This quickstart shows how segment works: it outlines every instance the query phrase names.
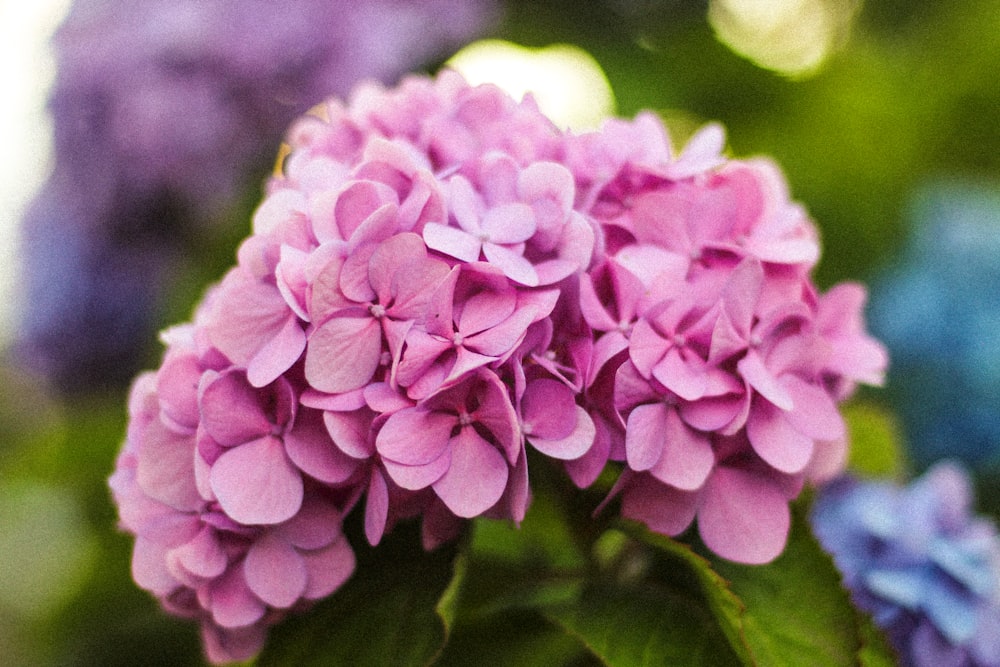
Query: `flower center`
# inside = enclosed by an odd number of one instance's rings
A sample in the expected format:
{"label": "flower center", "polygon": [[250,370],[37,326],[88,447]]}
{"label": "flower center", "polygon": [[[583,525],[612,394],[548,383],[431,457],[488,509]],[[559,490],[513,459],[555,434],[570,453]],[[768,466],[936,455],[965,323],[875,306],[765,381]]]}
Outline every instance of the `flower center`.
{"label": "flower center", "polygon": [[368,307],[370,313],[374,318],[379,319],[385,317],[386,313],[385,307],[379,304],[371,303]]}
{"label": "flower center", "polygon": [[471,415],[467,412],[463,410],[459,412],[458,417],[458,422],[461,427],[467,427],[473,423],[473,419]]}

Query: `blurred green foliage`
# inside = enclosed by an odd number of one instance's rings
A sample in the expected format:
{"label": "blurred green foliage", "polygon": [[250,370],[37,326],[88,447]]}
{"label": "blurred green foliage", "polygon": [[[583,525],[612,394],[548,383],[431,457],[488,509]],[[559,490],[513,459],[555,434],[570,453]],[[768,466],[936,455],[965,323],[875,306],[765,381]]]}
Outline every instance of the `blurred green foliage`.
{"label": "blurred green foliage", "polygon": [[[792,78],[762,69],[719,42],[706,19],[707,3],[687,0],[509,0],[504,20],[491,35],[534,47],[563,42],[579,45],[594,55],[607,74],[623,116],[648,108],[664,114],[681,139],[699,123],[715,119],[725,124],[734,156],[772,155],[785,169],[794,197],[806,205],[822,230],[825,247],[816,278],[823,287],[843,279],[871,279],[901,244],[906,199],[916,185],[938,175],[1000,182],[1000,0],[967,0],[951,3],[922,0],[870,0],[861,8],[849,40],[812,76]],[[105,484],[125,430],[125,395],[91,397],[66,405],[57,404],[38,383],[5,371],[0,381],[0,490],[4,495],[0,521],[0,576],[32,588],[12,601],[16,586],[0,599],[0,654],[5,665],[195,665],[201,663],[196,628],[161,614],[151,597],[136,588],[129,575],[130,540],[115,531],[115,513]],[[678,562],[672,547],[654,546],[620,533],[580,538],[567,531],[562,512],[577,526],[574,509],[538,502],[520,532],[488,521],[477,525],[468,545],[473,558],[493,565],[465,572],[468,579],[499,573],[516,558],[542,563],[541,578],[479,600],[463,597],[467,621],[456,628],[441,664],[467,664],[462,647],[507,654],[511,664],[564,664],[593,664],[594,650],[606,664],[632,664],[601,653],[604,614],[618,615],[636,600],[621,593],[627,582],[606,580],[586,588],[573,573],[638,553],[642,568]],[[905,468],[892,423],[874,392],[847,414],[859,450],[851,464],[867,474],[900,475]],[[204,238],[203,261],[183,278],[163,325],[186,316],[206,285],[232,263],[237,242],[249,229],[249,212],[261,193],[255,184],[234,215],[233,233]],[[677,611],[719,616],[719,606],[699,588],[709,575],[692,555],[686,563],[688,588],[642,593]],[[391,579],[386,585],[403,587],[420,576],[422,599],[437,600],[456,575],[448,556],[421,565],[429,571]],[[834,576],[800,525],[791,546],[827,578]],[[845,617],[855,644],[842,650],[869,652],[872,665],[884,658]],[[728,646],[726,628],[720,628],[705,653],[764,649]],[[439,608],[437,617],[412,618],[442,633],[448,622]],[[369,576],[352,585],[359,605],[375,584]],[[331,627],[351,612],[333,601],[326,611]],[[636,625],[620,630],[640,634],[657,620],[637,612]],[[986,480],[978,491],[997,497],[998,480]],[[740,582],[739,568],[715,563],[732,581]],[[839,589],[830,588],[829,608],[843,609]],[[487,591],[506,584],[481,580],[469,590]],[[765,594],[750,589],[736,594],[767,601]],[[765,608],[760,613],[752,622],[771,624]],[[279,643],[269,656],[280,656],[290,643]],[[567,600],[584,600],[582,607],[559,606]],[[502,618],[505,635],[496,634],[495,618]],[[295,623],[277,634],[295,636]],[[778,577],[807,575],[781,570]],[[438,646],[420,648],[433,655]]]}

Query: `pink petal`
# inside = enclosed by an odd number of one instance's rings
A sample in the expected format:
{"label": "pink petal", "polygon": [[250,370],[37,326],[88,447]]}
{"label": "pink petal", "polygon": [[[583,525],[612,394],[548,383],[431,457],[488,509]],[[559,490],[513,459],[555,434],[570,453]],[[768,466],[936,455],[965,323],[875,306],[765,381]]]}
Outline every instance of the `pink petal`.
{"label": "pink petal", "polygon": [[257,540],[250,548],[243,563],[244,574],[247,585],[254,594],[271,607],[280,608],[288,608],[298,600],[306,590],[307,574],[305,564],[295,549],[287,543],[272,536],[265,535]]}
{"label": "pink petal", "polygon": [[678,409],[683,420],[695,429],[707,432],[719,431],[734,421],[740,414],[744,406],[745,396],[740,394],[728,394],[720,396],[708,396],[693,402],[684,402],[680,404]]}
{"label": "pink petal", "polygon": [[171,556],[177,559],[184,569],[197,577],[206,578],[213,578],[222,574],[228,563],[226,555],[215,536],[215,531],[205,526],[196,537],[171,552]]}
{"label": "pink petal", "polygon": [[284,437],[285,450],[290,460],[303,472],[320,481],[332,484],[338,484],[347,480],[358,469],[358,462],[347,455],[332,442],[323,424],[318,417],[298,420],[293,430]]}
{"label": "pink petal", "polygon": [[790,514],[785,496],[772,480],[740,469],[720,466],[709,479],[702,495],[702,504],[698,514],[699,533],[707,546],[720,556],[740,563],[761,564],[769,562],[778,556],[784,548],[790,524]]}
{"label": "pink petal", "polygon": [[241,568],[233,567],[221,578],[217,580],[209,591],[212,616],[215,623],[224,628],[236,628],[248,626],[256,622],[262,618],[266,610],[264,605],[248,588]]}
{"label": "pink petal", "polygon": [[459,517],[468,518],[480,515],[494,505],[500,499],[506,486],[509,472],[507,462],[502,454],[470,428],[464,428],[451,441],[451,464],[447,471],[433,486],[436,493],[450,510]]}
{"label": "pink petal", "polygon": [[365,244],[355,249],[344,261],[339,274],[339,291],[348,299],[357,304],[363,304],[376,300],[376,291],[370,281],[370,261],[378,246],[371,244]]}
{"label": "pink petal", "polygon": [[512,280],[525,286],[534,287],[540,285],[540,279],[532,264],[521,254],[504,246],[489,242],[482,245],[483,253],[488,261],[502,270],[505,275]]}
{"label": "pink petal", "polygon": [[667,416],[670,409],[662,402],[656,402],[637,406],[630,413],[627,422],[625,434],[625,441],[627,461],[630,468],[637,471],[644,471],[653,467],[663,454],[665,443]]}
{"label": "pink petal", "polygon": [[458,319],[458,329],[466,336],[481,332],[496,326],[514,314],[518,302],[512,291],[497,292],[488,290],[481,292],[470,297],[461,305],[461,312]]}
{"label": "pink petal", "polygon": [[693,491],[702,487],[715,465],[715,456],[708,436],[694,431],[685,425],[675,411],[671,410],[667,414],[663,436],[665,445],[661,456],[650,470],[650,474],[665,483],[683,490]]}
{"label": "pink petal", "polygon": [[169,548],[154,540],[138,536],[134,546],[130,564],[132,577],[138,586],[158,596],[165,596],[178,587],[180,583],[169,571],[167,567],[167,556]]}
{"label": "pink petal", "polygon": [[335,507],[324,500],[316,497],[310,498],[306,497],[298,513],[289,521],[270,529],[268,533],[301,550],[313,550],[327,546],[341,536],[341,514]]}
{"label": "pink petal", "polygon": [[175,424],[193,429],[199,424],[198,397],[198,388],[202,371],[195,355],[172,355],[168,354],[156,376],[156,392],[159,399],[159,406],[164,416]]}
{"label": "pink petal", "polygon": [[250,386],[241,373],[233,371],[217,375],[213,378],[206,373],[200,398],[201,424],[205,430],[215,441],[224,446],[233,446],[256,438],[271,431],[273,425],[264,411],[261,392]]}
{"label": "pink petal", "polygon": [[432,367],[439,358],[453,348],[452,341],[429,334],[417,328],[413,328],[407,333],[405,345],[401,358],[396,370],[396,380],[401,386],[408,387],[413,384]]}
{"label": "pink petal", "polygon": [[268,436],[230,449],[223,453],[211,468],[210,478],[211,488],[226,514],[236,521],[246,525],[275,524],[291,518],[301,507],[303,495],[303,482],[300,474],[287,458],[281,440]]}
{"label": "pink petal", "polygon": [[787,418],[787,414],[767,402],[755,401],[746,426],[748,437],[754,449],[768,464],[785,473],[796,473],[802,471],[812,457],[814,448],[813,439],[795,429]]}
{"label": "pink petal", "polygon": [[467,232],[474,234],[480,232],[479,225],[478,204],[479,198],[469,181],[459,174],[450,179],[448,183],[449,207],[460,227]]}
{"label": "pink petal", "polygon": [[481,222],[481,229],[491,243],[500,244],[517,244],[528,240],[535,232],[536,227],[534,213],[529,205],[521,203],[510,203],[491,208],[485,214]]}
{"label": "pink petal", "polygon": [[611,439],[604,421],[591,419],[595,431],[593,442],[589,450],[580,457],[575,459],[566,461],[565,466],[568,474],[575,485],[580,488],[585,488],[594,483],[604,469],[608,460],[611,443]]}
{"label": "pink petal", "polygon": [[579,304],[582,315],[590,326],[600,331],[612,331],[617,329],[619,323],[615,321],[607,309],[603,299],[598,295],[593,282],[593,277],[589,274],[585,274],[580,278],[579,287]]}
{"label": "pink petal", "polygon": [[527,433],[544,439],[558,440],[568,436],[576,427],[577,416],[575,412],[576,405],[573,393],[568,387],[558,381],[546,378],[540,378],[529,383],[521,401],[521,417]]}
{"label": "pink petal", "polygon": [[481,240],[464,230],[432,222],[424,225],[423,238],[428,248],[438,251],[446,255],[468,262],[478,261],[483,244]]}
{"label": "pink petal", "polygon": [[427,464],[439,458],[447,448],[451,432],[457,422],[457,417],[451,414],[419,408],[407,408],[391,415],[382,427],[376,438],[376,448],[383,457],[397,463],[410,466]]}
{"label": "pink petal", "polygon": [[384,241],[374,248],[367,265],[367,281],[371,286],[381,303],[387,304],[393,295],[391,287],[393,283],[394,274],[402,267],[426,258],[427,253],[422,239],[414,233],[400,233]]}
{"label": "pink petal", "polygon": [[377,320],[369,317],[335,317],[313,331],[308,343],[305,360],[305,377],[312,387],[326,393],[341,393],[361,388],[371,380],[380,362],[382,350],[381,328]]}
{"label": "pink petal", "polygon": [[763,360],[755,350],[750,350],[745,357],[738,362],[737,367],[743,378],[757,391],[765,398],[776,406],[784,410],[791,410],[793,406],[792,398],[784,388],[767,368]]}
{"label": "pink petal", "polygon": [[676,347],[671,347],[666,352],[662,359],[652,368],[652,374],[659,382],[685,400],[697,400],[705,395],[708,385],[707,371],[705,362],[692,353],[684,354]]}
{"label": "pink petal", "polygon": [[331,594],[347,581],[355,569],[356,561],[355,556],[346,539],[340,538],[329,546],[317,551],[302,552],[301,556],[307,570],[308,579],[306,589],[303,594],[304,599],[313,600],[323,598]]}
{"label": "pink petal", "polygon": [[674,536],[684,531],[694,519],[697,508],[698,494],[679,490],[661,483],[647,474],[633,477],[623,493],[621,511],[623,517],[639,521],[645,524],[652,530],[665,535]]}
{"label": "pink petal", "polygon": [[641,319],[634,324],[629,341],[629,356],[637,372],[647,379],[651,378],[653,369],[663,356],[669,343],[653,329],[647,320]]}
{"label": "pink petal", "polygon": [[440,479],[447,471],[451,463],[450,450],[446,448],[442,455],[436,459],[426,464],[411,466],[397,463],[388,459],[383,459],[382,464],[389,477],[401,488],[414,491],[426,488]]}
{"label": "pink petal", "polygon": [[361,411],[345,413],[332,412],[326,411],[323,415],[323,420],[333,445],[341,452],[355,459],[366,459],[372,455],[375,450],[371,435],[372,420],[370,414]]}
{"label": "pink petal", "polygon": [[846,427],[834,401],[822,387],[808,383],[794,375],[787,375],[782,377],[782,382],[793,398],[795,408],[786,414],[788,421],[800,432],[818,440],[830,441],[843,438],[846,433]]}
{"label": "pink petal", "polygon": [[507,455],[509,460],[512,464],[516,459],[521,447],[521,436],[516,412],[509,397],[506,386],[494,373],[483,373],[480,377],[485,379],[485,389],[478,395],[479,405],[472,415],[474,421],[489,430],[493,437]]}
{"label": "pink petal", "polygon": [[136,474],[136,482],[148,496],[181,511],[194,511],[200,508],[203,503],[195,482],[194,468],[195,448],[193,436],[179,435],[168,429],[158,420],[153,420],[144,431],[141,439]]}
{"label": "pink petal", "polygon": [[379,470],[373,466],[367,491],[364,518],[364,527],[366,538],[371,546],[377,546],[386,530],[389,508],[389,496],[387,483]]}
{"label": "pink petal", "polygon": [[279,331],[259,349],[247,365],[247,377],[250,384],[256,387],[262,387],[272,382],[297,362],[306,346],[306,336],[297,318],[289,317]]}
{"label": "pink petal", "polygon": [[384,184],[371,181],[352,181],[338,196],[334,211],[335,220],[343,240],[352,239],[353,232],[367,219],[386,204],[398,204],[398,199],[394,190]]}
{"label": "pink petal", "polygon": [[277,287],[259,282],[235,268],[223,281],[216,293],[206,327],[210,341],[234,363],[245,366],[257,354],[259,350],[285,326],[290,316],[295,317]]}
{"label": "pink petal", "polygon": [[557,439],[529,436],[528,439],[537,450],[550,457],[562,460],[573,460],[582,456],[590,450],[594,442],[595,434],[595,426],[588,413],[582,407],[574,405],[573,408],[576,414],[576,422],[572,431],[564,437]]}

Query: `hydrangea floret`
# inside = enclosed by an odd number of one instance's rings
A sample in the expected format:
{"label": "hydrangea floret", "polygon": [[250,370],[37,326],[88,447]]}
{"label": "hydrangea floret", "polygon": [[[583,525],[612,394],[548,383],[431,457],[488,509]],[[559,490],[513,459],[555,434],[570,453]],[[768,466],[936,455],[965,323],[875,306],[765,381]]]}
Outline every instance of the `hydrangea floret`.
{"label": "hydrangea floret", "polygon": [[523,520],[531,497],[528,450],[562,468],[577,486],[590,486],[607,467],[619,472],[606,500],[658,532],[677,536],[695,523],[707,546],[728,560],[763,564],[781,553],[789,531],[789,503],[807,481],[833,477],[844,465],[847,437],[836,405],[860,382],[880,382],[887,358],[862,325],[863,287],[847,283],[822,295],[809,278],[819,254],[816,230],[801,206],[790,201],[782,174],[769,160],[728,160],[721,128],[709,124],[676,153],[661,122],[648,113],[583,135],[561,131],[539,112],[530,96],[518,103],[494,86],[472,87],[452,71],[430,78],[412,77],[390,90],[371,83],[295,123],[288,135],[291,152],[256,213],[236,266],[208,293],[190,323],[164,335],[167,350],[160,370],[141,376],[133,388],[130,429],[112,484],[126,530],[136,534],[135,579],[172,609],[200,619],[212,660],[242,659],[260,647],[267,627],[287,612],[333,591],[353,569],[353,556],[339,529],[342,518],[360,505],[367,541],[374,545],[401,519],[420,518],[425,549],[456,537],[470,517]]}
{"label": "hydrangea floret", "polygon": [[973,514],[971,483],[963,468],[947,460],[937,464],[908,486],[900,487],[888,482],[861,481],[845,476],[826,486],[814,506],[812,520],[818,539],[833,556],[857,605],[871,612],[876,623],[885,629],[903,664],[919,667],[960,666],[982,667],[1000,665],[1000,536],[993,521]]}

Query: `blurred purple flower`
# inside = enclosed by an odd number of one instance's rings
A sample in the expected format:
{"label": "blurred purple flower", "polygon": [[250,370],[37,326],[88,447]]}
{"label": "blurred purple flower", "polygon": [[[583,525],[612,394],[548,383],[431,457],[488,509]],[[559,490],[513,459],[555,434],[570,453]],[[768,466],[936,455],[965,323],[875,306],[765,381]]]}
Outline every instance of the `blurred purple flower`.
{"label": "blurred purple flower", "polygon": [[448,53],[483,30],[498,9],[494,0],[358,0],[222,1],[218,2],[145,0],[138,1],[76,0],[54,39],[58,71],[50,106],[54,119],[56,157],[53,174],[37,196],[23,223],[27,298],[19,348],[28,362],[51,375],[61,390],[73,391],[124,385],[140,366],[161,310],[164,288],[185,260],[205,262],[208,226],[222,224],[249,190],[256,189],[273,162],[281,136],[290,121],[330,94],[344,94],[360,78],[388,80]]}
{"label": "blurred purple flower", "polygon": [[817,537],[831,554],[856,602],[886,631],[905,665],[921,667],[963,666],[980,667],[1000,665],[1000,537],[992,521],[971,515],[971,489],[966,473],[955,464],[942,461],[906,487],[842,478],[824,487],[813,508],[812,521]]}

